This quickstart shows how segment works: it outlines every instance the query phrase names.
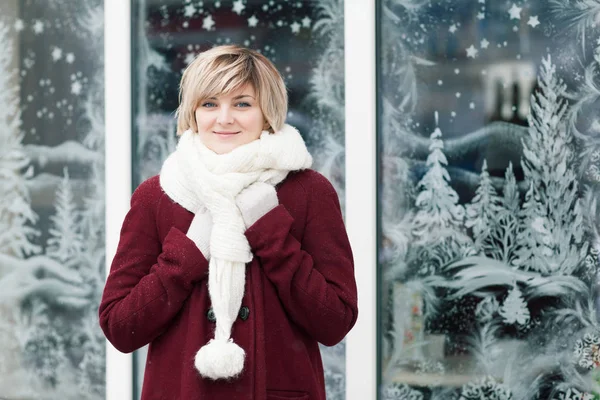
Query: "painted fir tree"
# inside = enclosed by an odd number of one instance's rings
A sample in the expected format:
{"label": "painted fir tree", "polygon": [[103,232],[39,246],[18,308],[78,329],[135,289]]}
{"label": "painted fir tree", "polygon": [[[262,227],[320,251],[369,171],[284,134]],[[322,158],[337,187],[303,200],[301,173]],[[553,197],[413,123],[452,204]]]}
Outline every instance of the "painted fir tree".
{"label": "painted fir tree", "polygon": [[30,205],[30,196],[26,183],[27,179],[31,177],[32,171],[28,168],[29,162],[22,145],[23,135],[20,130],[20,114],[15,74],[10,69],[13,54],[8,27],[0,20],[0,43],[6,44],[0,54],[0,253],[10,254],[19,257],[24,257],[39,252],[41,248],[32,242],[35,236],[39,234],[32,225],[36,222],[37,218]]}
{"label": "painted fir tree", "polygon": [[526,302],[519,288],[515,286],[510,291],[498,312],[500,316],[502,316],[504,323],[510,324],[527,325],[530,320],[530,313]]}
{"label": "painted fir tree", "polygon": [[513,169],[512,163],[510,163],[505,173],[505,181],[497,217],[497,223],[495,227],[492,231],[492,238],[493,246],[490,252],[491,257],[498,260],[503,261],[508,265],[511,265],[516,256],[516,251],[518,247],[517,237],[519,230],[519,220],[518,216],[520,211],[519,193]]}
{"label": "painted fir tree", "polygon": [[52,224],[51,228],[49,229],[50,237],[47,242],[46,254],[63,263],[79,258],[83,249],[83,239],[79,229],[79,213],[75,206],[71,184],[67,168],[65,166],[63,178],[57,191],[55,204],[56,214],[50,217]]}
{"label": "painted fir tree", "polygon": [[532,270],[545,274],[571,274],[580,266],[588,251],[589,244],[584,240],[582,226],[583,219],[580,203],[576,175],[571,165],[573,160],[572,136],[567,128],[565,118],[567,104],[563,97],[567,86],[556,75],[555,68],[549,56],[543,60],[538,81],[539,90],[532,96],[528,135],[523,141],[523,160],[522,164],[526,179],[531,188],[530,202],[524,210],[524,222],[518,240],[524,246],[514,263],[526,270]]}
{"label": "painted fir tree", "polygon": [[414,217],[412,226],[416,244],[435,243],[444,238],[451,237],[459,233],[463,235],[462,229],[465,212],[463,206],[458,204],[459,198],[457,193],[450,185],[450,177],[446,167],[448,163],[443,151],[444,145],[442,138],[442,133],[438,125],[438,115],[436,111],[435,115],[436,127],[430,138],[429,155],[426,162],[428,170],[418,184],[419,193],[416,199],[416,205],[417,211]]}
{"label": "painted fir tree", "polygon": [[487,167],[487,161],[484,160],[480,177],[480,181],[475,195],[470,204],[466,205],[466,217],[465,226],[472,229],[473,238],[476,251],[487,255],[491,253],[494,248],[493,236],[492,235],[498,223],[497,219],[500,209],[500,199],[492,183]]}

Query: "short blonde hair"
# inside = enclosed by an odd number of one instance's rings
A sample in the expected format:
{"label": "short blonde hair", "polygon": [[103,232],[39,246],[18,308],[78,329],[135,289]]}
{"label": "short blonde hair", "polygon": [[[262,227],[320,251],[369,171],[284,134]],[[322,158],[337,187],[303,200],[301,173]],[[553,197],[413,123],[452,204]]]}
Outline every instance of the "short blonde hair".
{"label": "short blonde hair", "polygon": [[283,126],[287,115],[288,101],[287,91],[281,75],[271,61],[258,52],[236,45],[225,45],[215,47],[199,54],[184,71],[180,84],[179,99],[179,106],[177,112],[177,134],[181,135],[184,131],[191,129],[197,132],[197,126],[195,118],[195,112],[201,101],[223,94],[227,94],[237,90],[248,84],[252,85],[257,96],[258,103],[272,132],[280,130]]}

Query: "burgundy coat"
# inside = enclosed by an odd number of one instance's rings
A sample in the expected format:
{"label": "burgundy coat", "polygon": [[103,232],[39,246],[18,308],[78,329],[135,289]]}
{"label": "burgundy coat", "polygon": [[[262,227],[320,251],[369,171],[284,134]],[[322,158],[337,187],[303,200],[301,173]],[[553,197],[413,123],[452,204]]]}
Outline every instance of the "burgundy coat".
{"label": "burgundy coat", "polygon": [[357,293],[352,256],[336,192],[326,178],[311,169],[291,174],[276,188],[280,205],[265,215],[245,232],[255,257],[246,267],[246,283],[240,316],[233,325],[232,339],[246,351],[244,369],[240,377],[227,381],[214,381],[201,377],[194,366],[195,353],[213,337],[214,324],[209,317],[210,302],[207,284],[208,262],[192,241],[185,235],[194,215],[171,200],[162,190],[157,175],[142,183],[131,197],[131,208],[123,223],[119,244],[104,291],[99,311],[101,327],[109,341],[121,352],[131,352],[150,343],[141,400],[216,400],[325,400],[324,376],[318,342],[330,347],[341,341],[353,326],[357,317]]}

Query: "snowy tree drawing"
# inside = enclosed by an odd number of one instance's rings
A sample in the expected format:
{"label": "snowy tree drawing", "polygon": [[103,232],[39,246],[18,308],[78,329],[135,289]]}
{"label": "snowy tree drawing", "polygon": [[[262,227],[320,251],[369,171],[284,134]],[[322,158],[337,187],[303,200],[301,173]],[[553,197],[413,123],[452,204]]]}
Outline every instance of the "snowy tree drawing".
{"label": "snowy tree drawing", "polygon": [[417,211],[413,220],[413,232],[416,244],[423,244],[429,242],[434,242],[441,238],[445,238],[463,230],[462,225],[464,217],[464,208],[458,202],[458,195],[450,185],[450,178],[446,169],[447,161],[443,151],[442,131],[437,126],[431,135],[430,154],[427,160],[428,171],[418,183],[419,193],[416,199],[416,205]]}
{"label": "snowy tree drawing", "polygon": [[450,185],[450,178],[446,168],[447,160],[443,152],[444,145],[440,128],[436,126],[435,130],[430,136],[430,152],[426,164],[428,168],[426,173],[417,185],[419,191],[415,203],[416,210],[412,220],[413,250],[413,263],[418,265],[420,273],[425,275],[435,273],[437,269],[460,254],[470,244],[464,230],[463,224],[465,215],[464,207],[458,203],[458,194]]}
{"label": "snowy tree drawing", "polygon": [[512,164],[511,162],[506,171],[503,192],[497,212],[497,222],[494,228],[491,232],[491,240],[492,244],[488,250],[491,257],[511,265],[516,255],[515,253],[518,248],[517,236],[519,231],[519,218],[520,206],[519,191],[517,186]]}
{"label": "snowy tree drawing", "polygon": [[512,324],[527,325],[530,320],[530,312],[520,290],[515,286],[509,292],[498,312],[506,324]]}
{"label": "snowy tree drawing", "polygon": [[492,252],[494,246],[493,239],[493,232],[497,230],[497,220],[500,209],[500,199],[496,191],[491,182],[487,167],[487,161],[484,160],[480,179],[480,183],[477,189],[476,194],[471,203],[466,206],[466,215],[465,226],[472,229],[472,234],[474,238],[474,244],[476,251],[482,252],[488,254]]}
{"label": "snowy tree drawing", "polygon": [[538,81],[539,89],[532,97],[531,105],[532,111],[529,117],[529,137],[523,141],[523,168],[526,178],[530,185],[529,197],[524,207],[526,214],[524,218],[525,223],[519,237],[525,248],[514,263],[522,268],[546,274],[560,273],[571,274],[579,267],[587,255],[589,245],[583,236],[583,231],[579,229],[583,221],[577,177],[572,167],[573,157],[572,136],[567,128],[565,116],[567,105],[564,99],[565,85],[556,75],[556,69],[549,56],[543,60]]}
{"label": "snowy tree drawing", "polygon": [[79,212],[75,207],[70,179],[69,178],[68,170],[65,166],[63,178],[56,194],[55,208],[56,214],[50,217],[52,225],[49,230],[50,236],[47,242],[46,254],[60,262],[65,263],[69,261],[78,260],[83,250],[83,238],[80,232],[79,224],[80,220]]}
{"label": "snowy tree drawing", "polygon": [[39,233],[33,226],[37,221],[37,216],[31,208],[28,188],[25,181],[32,176],[32,171],[28,169],[29,161],[24,152],[22,144],[23,135],[20,129],[20,116],[16,82],[16,76],[10,69],[10,64],[12,60],[12,42],[9,35],[9,28],[4,22],[0,20],[0,43],[5,44],[4,49],[0,54],[0,198],[2,202],[0,209],[0,253],[4,253],[22,257],[38,253],[41,248],[32,241]]}

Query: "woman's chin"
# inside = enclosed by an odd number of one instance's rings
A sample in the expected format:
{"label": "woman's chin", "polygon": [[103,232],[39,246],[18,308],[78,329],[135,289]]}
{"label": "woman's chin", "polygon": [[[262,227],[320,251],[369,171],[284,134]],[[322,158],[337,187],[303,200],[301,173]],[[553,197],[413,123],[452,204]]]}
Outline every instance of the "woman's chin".
{"label": "woman's chin", "polygon": [[239,143],[214,143],[210,146],[206,146],[208,147],[215,153],[220,155],[223,154],[229,153],[240,145]]}

